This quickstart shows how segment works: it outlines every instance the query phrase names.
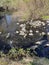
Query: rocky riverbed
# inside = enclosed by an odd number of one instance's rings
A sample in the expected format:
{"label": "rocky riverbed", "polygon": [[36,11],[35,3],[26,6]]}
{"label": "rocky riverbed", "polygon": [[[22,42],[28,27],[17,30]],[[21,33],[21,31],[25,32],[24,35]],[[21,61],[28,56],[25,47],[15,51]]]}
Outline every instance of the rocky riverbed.
{"label": "rocky riverbed", "polygon": [[[5,16],[4,17],[0,19],[0,40],[4,41],[1,44],[3,43],[4,44],[4,42],[7,43],[4,45],[3,46],[5,48],[6,47],[6,44],[8,44],[12,48],[12,47],[15,47],[16,48],[16,47],[19,47],[19,48],[24,48],[25,50],[26,48],[30,48],[32,51],[34,51],[35,53],[37,52],[38,56],[41,56],[41,55],[43,56],[46,53],[46,57],[47,57],[47,54],[49,50],[46,49],[49,49],[49,20],[41,20],[41,19],[31,20],[31,21],[23,21],[23,22],[21,22],[17,20],[13,21],[12,16],[8,14],[5,14]],[[42,51],[41,50],[42,49]],[[40,51],[38,52],[38,51]],[[42,52],[40,53],[40,52]],[[1,45],[2,46],[2,45]],[[39,49],[40,48],[40,49]],[[36,51],[36,52],[35,51]],[[42,54],[41,54],[42,53]]]}
{"label": "rocky riverbed", "polygon": [[[4,36],[7,40],[11,40],[10,39],[13,40],[14,43],[14,39],[16,41],[17,39],[17,42],[21,43],[25,44],[23,43],[28,43],[29,44],[38,40],[44,35],[47,34],[46,27],[47,25],[45,20],[45,22],[43,21],[38,20],[34,21],[30,20],[32,21],[23,22],[19,22],[15,21],[17,22],[12,22],[12,20],[10,18],[10,16],[6,18],[7,20],[6,22],[2,22],[3,27],[2,25],[3,29],[4,27],[5,33],[1,31],[0,32],[0,36],[4,38]],[[9,18],[10,20],[7,19]],[[9,38],[9,37],[10,37],[11,38]],[[19,40],[21,41],[18,41]],[[24,41],[26,42],[23,42]]]}

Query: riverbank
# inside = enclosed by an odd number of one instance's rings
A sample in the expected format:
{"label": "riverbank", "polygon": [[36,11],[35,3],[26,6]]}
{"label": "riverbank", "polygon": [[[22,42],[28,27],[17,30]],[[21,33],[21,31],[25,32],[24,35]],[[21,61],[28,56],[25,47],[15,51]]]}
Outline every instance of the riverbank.
{"label": "riverbank", "polygon": [[0,64],[3,65],[20,65],[18,64],[23,65],[49,65],[49,59],[45,58],[41,58],[37,57],[32,58],[28,57],[29,58],[25,58],[22,60],[17,61],[15,60],[16,61],[10,60],[7,58],[2,58],[4,57],[0,58]]}
{"label": "riverbank", "polygon": [[[17,0],[13,1],[14,0],[9,1],[11,0],[5,1],[7,0],[3,0],[1,1],[0,2],[0,7],[2,7],[7,10],[10,11],[15,11],[14,15],[16,15],[21,18],[22,18],[24,22],[24,19],[26,21],[27,20],[36,19],[40,18],[44,16],[48,16],[49,15],[49,3],[48,5],[49,1],[49,0],[44,0],[46,1],[42,0],[44,1],[38,0],[34,1],[36,0],[31,1],[33,0],[28,1],[30,0],[19,0],[21,1]],[[49,17],[48,17],[48,18],[49,18]]]}

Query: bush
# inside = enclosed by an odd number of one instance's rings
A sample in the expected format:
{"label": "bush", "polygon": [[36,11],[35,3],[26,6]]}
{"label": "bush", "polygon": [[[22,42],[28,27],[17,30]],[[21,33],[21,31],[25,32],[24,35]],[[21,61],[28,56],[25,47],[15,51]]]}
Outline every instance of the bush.
{"label": "bush", "polygon": [[17,57],[17,51],[14,47],[9,51],[8,56],[10,59],[16,59]]}
{"label": "bush", "polygon": [[21,58],[25,57],[25,50],[24,50],[20,48],[21,49],[16,49],[13,47],[9,52],[8,54],[7,54],[10,59],[23,59]]}
{"label": "bush", "polygon": [[18,57],[20,57],[21,58],[26,56],[25,52],[26,51],[20,48],[18,51]]}

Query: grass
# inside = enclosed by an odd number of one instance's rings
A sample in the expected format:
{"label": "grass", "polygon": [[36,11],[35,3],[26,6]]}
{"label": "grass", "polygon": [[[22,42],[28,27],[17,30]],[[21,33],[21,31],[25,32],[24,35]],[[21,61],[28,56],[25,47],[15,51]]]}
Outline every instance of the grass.
{"label": "grass", "polygon": [[42,19],[46,20],[49,19],[49,16],[42,16]]}
{"label": "grass", "polygon": [[[26,53],[25,50],[22,49],[20,48],[20,49],[17,49],[17,52],[15,48],[12,48],[9,52],[8,56],[7,55],[5,57],[1,51],[0,54],[2,56],[0,57],[0,65],[49,65],[49,59],[46,58],[39,58],[39,57],[33,56],[33,57],[29,56],[28,57],[24,57],[24,53],[26,55]],[[15,57],[22,58],[22,59],[19,59],[17,60],[17,58]],[[30,50],[28,47],[27,52]],[[21,62],[19,63],[19,61]],[[28,55],[29,53],[27,54]],[[9,57],[11,57],[9,58]],[[13,58],[13,60],[12,59]],[[18,60],[20,60],[18,61]],[[11,62],[11,61],[13,61]],[[10,55],[9,55],[10,54]],[[23,57],[23,58],[22,57]],[[10,58],[11,58],[11,59]],[[16,58],[16,59],[15,58]],[[15,59],[15,60],[14,59]],[[9,62],[10,61],[10,62]],[[17,61],[18,61],[18,62]],[[11,63],[11,64],[10,63]],[[17,63],[17,64],[16,64]]]}

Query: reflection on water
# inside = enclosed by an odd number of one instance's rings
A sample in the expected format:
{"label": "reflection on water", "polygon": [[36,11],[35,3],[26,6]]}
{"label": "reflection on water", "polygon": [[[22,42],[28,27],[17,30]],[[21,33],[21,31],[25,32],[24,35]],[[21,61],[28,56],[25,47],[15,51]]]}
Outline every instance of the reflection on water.
{"label": "reflection on water", "polygon": [[12,20],[11,15],[6,14],[5,16],[8,26],[10,24]]}
{"label": "reflection on water", "polygon": [[14,22],[13,23],[12,18],[10,14],[5,14],[5,19],[6,23],[5,21],[7,27],[7,31],[11,33],[15,31],[16,29],[16,22]]}

